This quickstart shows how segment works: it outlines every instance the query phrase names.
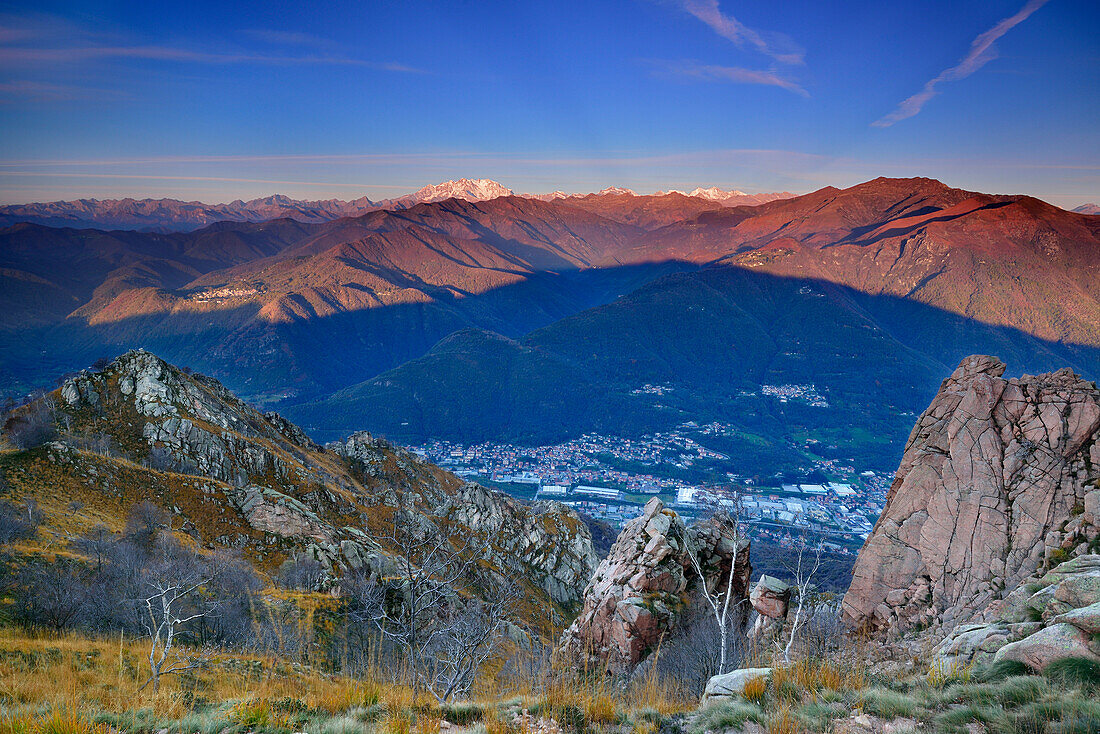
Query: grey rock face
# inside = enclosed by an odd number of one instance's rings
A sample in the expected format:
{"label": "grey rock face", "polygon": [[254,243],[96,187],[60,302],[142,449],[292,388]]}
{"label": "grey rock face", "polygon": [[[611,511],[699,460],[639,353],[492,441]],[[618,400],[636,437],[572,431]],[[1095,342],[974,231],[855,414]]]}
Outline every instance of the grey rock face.
{"label": "grey rock face", "polygon": [[992,605],[984,616],[993,618],[988,622],[962,625],[953,629],[934,651],[933,659],[940,664],[988,663],[1008,657],[1038,668],[1069,655],[1099,658],[1100,646],[1092,637],[1100,632],[1100,555],[1084,555],[1061,564],[1042,576],[1036,576],[1014,591],[1001,603]]}
{"label": "grey rock face", "polygon": [[912,431],[883,514],[860,554],[843,605],[844,619],[853,627],[901,632],[915,625],[947,630],[980,616],[1058,555],[1086,549],[1096,529],[1082,519],[1081,508],[1097,504],[1093,494],[1100,479],[1100,390],[1068,370],[1007,380],[1001,377],[1006,366],[994,357],[974,356],[965,359],[948,379]]}
{"label": "grey rock face", "polygon": [[422,530],[427,534],[438,532],[437,521],[453,522],[470,530],[486,562],[504,576],[527,578],[542,588],[554,602],[573,612],[579,607],[584,587],[596,567],[597,558],[588,527],[570,507],[557,503],[525,504],[501,492],[470,482],[463,482],[448,490],[438,483],[423,481],[414,488],[397,486],[389,481],[388,461],[408,471],[428,466],[420,457],[361,431],[341,441],[327,444],[328,450],[353,462],[364,474],[380,480],[377,499],[384,504],[395,504],[400,500],[413,503],[430,520]]}

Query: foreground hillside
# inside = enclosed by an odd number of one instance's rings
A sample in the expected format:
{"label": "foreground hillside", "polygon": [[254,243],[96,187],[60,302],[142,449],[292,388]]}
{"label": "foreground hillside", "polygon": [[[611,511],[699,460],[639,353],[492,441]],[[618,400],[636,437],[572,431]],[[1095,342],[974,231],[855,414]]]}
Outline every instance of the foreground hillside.
{"label": "foreground hillside", "polygon": [[624,529],[599,565],[583,522],[561,506],[526,506],[457,478],[364,433],[321,447],[279,416],[256,412],[211,379],[179,370],[146,352],[131,352],[99,370],[68,378],[57,391],[8,415],[0,461],[0,624],[0,725],[13,732],[441,732],[785,732],[1091,732],[1100,727],[1100,582],[1100,391],[1068,370],[1007,380],[1000,360],[976,355],[963,361],[916,422],[883,517],[860,553],[852,586],[842,601],[817,587],[823,545],[809,533],[791,537],[787,580],[756,574],[734,503],[691,525],[655,498]]}

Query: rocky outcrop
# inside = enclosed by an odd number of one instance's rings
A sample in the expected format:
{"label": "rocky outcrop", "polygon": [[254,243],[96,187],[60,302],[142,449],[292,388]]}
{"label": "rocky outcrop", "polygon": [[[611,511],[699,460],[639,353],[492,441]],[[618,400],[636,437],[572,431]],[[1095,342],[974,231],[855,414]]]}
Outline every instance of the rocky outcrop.
{"label": "rocky outcrop", "polygon": [[[320,561],[329,573],[324,586],[337,588],[340,575],[354,569],[381,578],[391,577],[399,551],[392,542],[393,520],[400,513],[415,537],[430,541],[444,536],[476,563],[457,592],[488,596],[505,585],[514,586],[538,613],[537,624],[564,624],[580,608],[582,592],[598,562],[588,528],[574,511],[561,504],[520,502],[502,493],[461,480],[411,452],[362,431],[322,448],[297,426],[274,413],[260,413],[214,380],[173,366],[147,351],[139,350],[122,355],[98,371],[86,370],[65,381],[55,397],[62,438],[47,454],[79,482],[114,496],[120,507],[148,497],[197,527],[202,539],[251,551],[266,566],[276,566],[286,557],[303,555]],[[93,431],[104,433],[111,456],[82,451],[81,437]]]}
{"label": "rocky outcrop", "polygon": [[1044,628],[1018,641],[1007,644],[999,649],[994,656],[993,661],[998,662],[1002,660],[1017,660],[1036,670],[1042,670],[1051,663],[1068,657],[1087,658],[1100,661],[1100,644],[1093,644],[1089,634],[1069,623],[1058,623]]}
{"label": "rocky outcrop", "polygon": [[762,575],[753,587],[749,596],[750,603],[757,614],[751,634],[753,639],[758,640],[774,636],[780,631],[788,613],[792,589],[790,585],[772,576]]}
{"label": "rocky outcrop", "polygon": [[707,587],[712,593],[724,589],[732,568],[734,603],[745,599],[750,571],[748,540],[738,540],[733,524],[720,517],[690,528],[656,497],[647,503],[641,515],[627,524],[585,589],[583,610],[563,636],[558,651],[564,660],[585,668],[603,670],[615,675],[630,673],[675,626],[687,606],[706,603],[699,597],[703,584],[691,556],[697,560]]}
{"label": "rocky outcrop", "polygon": [[319,448],[295,426],[273,412],[265,416],[235,396],[215,380],[196,374],[187,374],[143,349],[121,355],[100,372],[84,371],[65,381],[59,392],[64,405],[76,411],[86,410],[141,422],[141,433],[147,443],[146,453],[161,457],[164,467],[200,474],[228,483],[244,484],[263,476],[268,484],[297,486],[308,483],[338,484],[340,480],[307,458]]}
{"label": "rocky outcrop", "polygon": [[1068,370],[1004,380],[1005,365],[994,357],[974,356],[965,359],[948,379],[912,431],[883,514],[860,553],[843,606],[844,619],[853,627],[899,633],[913,627],[949,630],[964,622],[982,618],[989,608],[1038,571],[1062,559],[1085,552],[1097,543],[1097,529],[1082,512],[1097,505],[1095,494],[1100,472],[1100,390]]}
{"label": "rocky outcrop", "polygon": [[437,521],[452,523],[467,529],[478,539],[477,546],[488,566],[496,569],[501,578],[520,576],[529,580],[565,609],[575,612],[580,606],[582,592],[598,561],[589,529],[574,510],[560,503],[544,502],[529,504],[472,482],[457,482],[453,488],[427,482],[405,487],[394,479],[394,471],[412,472],[429,465],[417,455],[365,432],[356,432],[344,440],[327,444],[327,450],[346,459],[365,477],[377,480],[376,497],[383,504],[411,503],[433,520],[426,521],[422,529],[426,536],[438,532]]}
{"label": "rocky outcrop", "polygon": [[958,666],[974,663],[988,663],[1003,659],[1017,660],[1039,670],[1055,660],[1069,656],[1093,658],[1100,662],[1100,640],[1093,642],[1093,636],[1100,632],[1100,555],[1083,555],[1060,564],[1048,572],[1028,580],[1001,600],[992,604],[983,614],[987,621],[957,626],[934,650],[933,661],[942,666]]}
{"label": "rocky outcrop", "polygon": [[589,529],[573,509],[558,502],[544,502],[528,505],[502,493],[467,481],[438,511],[440,515],[472,529],[489,540],[488,549],[492,550],[500,565],[512,574],[527,574],[556,602],[574,610],[580,606],[582,591],[596,569],[598,560]]}

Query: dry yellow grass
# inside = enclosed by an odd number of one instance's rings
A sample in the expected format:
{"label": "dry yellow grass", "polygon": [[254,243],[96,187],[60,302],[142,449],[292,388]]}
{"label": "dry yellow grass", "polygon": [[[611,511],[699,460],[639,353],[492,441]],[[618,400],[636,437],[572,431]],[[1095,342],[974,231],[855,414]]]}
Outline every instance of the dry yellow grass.
{"label": "dry yellow grass", "polygon": [[[304,709],[336,718],[374,707],[377,731],[398,734],[438,734],[444,713],[431,694],[394,681],[396,671],[378,662],[358,679],[329,674],[307,666],[292,666],[271,658],[223,653],[211,658],[207,666],[185,677],[164,677],[159,693],[144,685],[148,679],[147,648],[144,640],[88,638],[75,634],[28,634],[10,627],[0,629],[0,734],[45,734],[90,731],[105,734],[110,730],[95,723],[96,717],[107,713],[122,723],[123,728],[140,728],[140,717],[151,717],[160,721],[179,720],[199,710],[221,707],[220,717],[257,730],[271,730],[288,726],[293,711]],[[490,734],[515,731],[511,718],[518,688],[522,707],[543,711],[542,715],[569,720],[578,715],[596,729],[636,720],[639,734],[651,734],[641,710],[666,716],[694,708],[695,700],[666,687],[655,675],[646,676],[626,690],[618,689],[605,674],[576,678],[562,672],[544,679],[545,671],[533,664],[506,678],[498,676],[480,687],[473,701],[487,711],[482,719]],[[136,718],[133,727],[127,717]]]}
{"label": "dry yellow grass", "polygon": [[781,704],[774,714],[770,717],[768,729],[769,734],[799,734],[804,731],[788,704]]}
{"label": "dry yellow grass", "polygon": [[[147,650],[143,641],[90,639],[76,635],[28,635],[8,628],[0,631],[0,699],[13,706],[39,707],[78,715],[93,711],[124,711],[148,708],[160,716],[179,717],[188,711],[187,700],[197,695],[209,701],[263,702],[287,698],[298,699],[311,708],[335,713],[356,706],[372,704],[381,700],[400,708],[412,701],[411,689],[388,682],[350,679],[307,670],[296,671],[245,656],[221,654],[206,669],[198,671],[191,678],[165,677],[160,691],[154,694],[149,687],[142,688],[148,677]],[[244,703],[241,712],[247,712],[250,704]]]}
{"label": "dry yellow grass", "polygon": [[788,684],[810,700],[816,700],[822,690],[842,691],[863,689],[867,684],[865,675],[859,666],[830,660],[802,660],[788,665],[777,665],[772,668],[771,685],[773,690],[781,690]]}
{"label": "dry yellow grass", "polygon": [[766,696],[768,688],[768,678],[765,676],[761,676],[748,681],[743,688],[743,697],[750,702],[759,704],[763,702]]}

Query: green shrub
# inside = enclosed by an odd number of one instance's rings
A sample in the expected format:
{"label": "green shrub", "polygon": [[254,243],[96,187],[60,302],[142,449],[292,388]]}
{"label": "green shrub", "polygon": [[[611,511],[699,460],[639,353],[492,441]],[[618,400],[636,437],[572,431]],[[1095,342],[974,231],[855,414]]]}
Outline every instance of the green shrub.
{"label": "green shrub", "polygon": [[997,689],[989,684],[956,684],[947,688],[939,698],[940,703],[949,703],[987,705],[997,701]]}
{"label": "green shrub", "polygon": [[233,725],[223,710],[216,709],[202,712],[193,712],[185,716],[173,724],[167,727],[170,732],[175,732],[179,734],[218,734]]}
{"label": "green shrub", "polygon": [[1068,657],[1050,663],[1043,671],[1043,675],[1053,682],[1064,685],[1081,685],[1091,688],[1100,688],[1100,663],[1087,658],[1079,657]]}
{"label": "green shrub", "polygon": [[776,698],[781,701],[785,701],[794,704],[800,703],[802,698],[802,693],[798,686],[794,681],[788,680],[783,680],[775,688],[773,692]]}
{"label": "green shrub", "polygon": [[270,708],[274,711],[282,713],[300,713],[308,710],[308,706],[301,700],[289,696],[275,700],[270,703]]}
{"label": "green shrub", "polygon": [[1050,554],[1048,563],[1050,568],[1053,568],[1068,560],[1070,556],[1069,550],[1061,548],[1057,548]]}
{"label": "green shrub", "polygon": [[1007,678],[993,686],[998,702],[1007,707],[1016,707],[1040,700],[1048,692],[1044,681],[1036,676],[1025,675]]}
{"label": "green shrub", "polygon": [[371,723],[379,721],[385,712],[384,706],[378,703],[367,706],[359,706],[351,708],[347,711],[347,715],[352,717],[362,722]]}
{"label": "green shrub", "polygon": [[933,721],[933,730],[939,732],[967,732],[967,724],[978,723],[985,725],[1002,726],[1008,722],[1003,712],[993,708],[968,705],[952,708],[936,716]]}
{"label": "green shrub", "polygon": [[447,704],[441,707],[441,715],[449,722],[463,726],[482,720],[484,713],[484,708],[478,704],[472,703],[458,703],[454,704]]}
{"label": "green shrub", "polygon": [[145,708],[134,711],[130,711],[116,714],[105,712],[95,715],[93,719],[95,723],[107,724],[114,729],[132,734],[140,734],[153,731],[157,724],[157,717],[151,708]]}
{"label": "green shrub", "polygon": [[349,716],[340,716],[324,722],[320,728],[320,734],[363,734],[366,730],[364,724]]}
{"label": "green shrub", "polygon": [[696,716],[691,730],[696,734],[701,734],[707,731],[722,731],[730,729],[741,729],[746,722],[751,721],[764,725],[767,721],[766,713],[758,706],[741,701],[723,701],[710,704],[701,710]]}
{"label": "green shrub", "polygon": [[1060,717],[1052,722],[1049,728],[1053,732],[1069,734],[1077,734],[1082,731],[1091,734],[1100,731],[1100,702],[1092,698],[1083,698],[1076,692],[1068,696],[1063,696],[1058,702],[1060,706]]}
{"label": "green shrub", "polygon": [[[583,710],[578,706],[574,704],[565,704],[554,708],[549,714],[553,718],[558,721],[562,728],[579,734],[583,734],[587,731],[588,725],[587,719]],[[531,713],[537,715],[533,709]]]}
{"label": "green shrub", "polygon": [[919,704],[915,699],[903,693],[882,688],[871,688],[862,693],[862,704],[864,711],[889,719],[901,717],[912,717],[919,711]]}
{"label": "green shrub", "polygon": [[804,705],[796,714],[799,721],[807,731],[828,731],[833,720],[846,718],[848,714],[848,708],[845,704],[838,702],[827,703],[821,702]]}
{"label": "green shrub", "polygon": [[1008,733],[1013,734],[1048,734],[1047,724],[1052,720],[1047,716],[1039,715],[1031,711],[1019,711],[1009,715],[1007,723],[1004,730]]}
{"label": "green shrub", "polygon": [[1033,672],[1030,667],[1020,661],[1007,659],[996,662],[980,671],[976,675],[977,679],[983,682],[993,682],[1002,680],[1011,677],[1027,675]]}

